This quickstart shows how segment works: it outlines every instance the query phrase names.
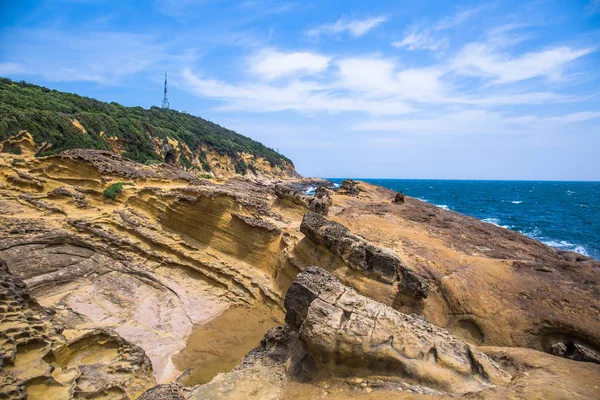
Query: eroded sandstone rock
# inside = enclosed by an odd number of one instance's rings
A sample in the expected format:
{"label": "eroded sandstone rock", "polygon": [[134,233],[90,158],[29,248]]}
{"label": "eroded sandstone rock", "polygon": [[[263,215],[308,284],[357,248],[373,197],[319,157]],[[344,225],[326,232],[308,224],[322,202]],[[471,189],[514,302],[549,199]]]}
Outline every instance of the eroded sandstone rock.
{"label": "eroded sandstone rock", "polygon": [[339,191],[340,193],[351,196],[356,196],[360,193],[360,189],[357,182],[354,181],[350,179],[345,179],[347,180],[342,181],[341,187]]}
{"label": "eroded sandstone rock", "polygon": [[426,280],[407,267],[394,251],[374,246],[363,238],[350,232],[348,228],[334,221],[330,221],[318,214],[310,212],[305,214],[301,224],[300,229],[310,240],[329,249],[343,260],[347,266],[386,283],[393,283],[397,281],[401,291],[417,298],[426,298],[428,294],[428,285]]}
{"label": "eroded sandstone rock", "polygon": [[310,196],[299,190],[295,187],[283,184],[275,184],[273,187],[273,192],[278,198],[287,200],[295,204],[303,206],[316,213],[323,215],[327,215],[332,201],[328,191],[324,189],[315,190],[315,196]]}
{"label": "eroded sandstone rock", "polygon": [[30,295],[27,287],[21,279],[11,274],[5,262],[0,259],[0,398],[18,399],[37,398],[45,394],[51,394],[55,398],[75,398],[87,399],[102,396],[125,399],[134,398],[146,389],[155,384],[149,359],[141,348],[129,343],[114,333],[101,329],[94,329],[75,331],[63,331],[63,327],[53,320],[54,311],[41,306]]}
{"label": "eroded sandstone rock", "polygon": [[336,278],[326,271],[317,267],[310,267],[302,272],[290,287],[285,297],[286,321],[290,327],[298,332],[300,339],[319,366],[333,372],[384,376],[434,388],[446,392],[460,394],[482,390],[496,384],[506,384],[510,378],[497,364],[475,348],[417,316],[403,314],[391,308],[359,294],[354,290],[345,286]]}

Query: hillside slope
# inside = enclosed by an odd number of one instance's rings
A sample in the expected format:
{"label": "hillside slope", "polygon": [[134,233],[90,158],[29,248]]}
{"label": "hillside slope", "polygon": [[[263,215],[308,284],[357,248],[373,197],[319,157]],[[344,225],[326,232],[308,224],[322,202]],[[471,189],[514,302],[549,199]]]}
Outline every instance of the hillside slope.
{"label": "hillside slope", "polygon": [[285,178],[297,176],[292,161],[258,142],[206,120],[186,113],[154,107],[147,109],[139,107],[126,107],[116,103],[108,103],[70,93],[66,93],[23,82],[16,82],[0,77],[0,151],[19,154],[23,149],[21,145],[26,142],[28,150],[39,156],[52,155],[65,150],[78,148],[111,150],[135,161],[148,164],[163,162],[190,170],[194,169],[201,173],[211,173],[218,177],[225,177],[237,174],[251,174]]}

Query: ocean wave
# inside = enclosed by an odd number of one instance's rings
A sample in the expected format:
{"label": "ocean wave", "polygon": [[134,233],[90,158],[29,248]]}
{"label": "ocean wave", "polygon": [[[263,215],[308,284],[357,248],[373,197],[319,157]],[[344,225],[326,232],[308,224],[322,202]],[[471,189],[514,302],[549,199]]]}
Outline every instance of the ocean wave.
{"label": "ocean wave", "polygon": [[575,252],[589,257],[589,254],[585,248],[585,247],[562,240],[558,241],[554,240],[545,240],[541,242],[548,246],[556,248],[562,250],[566,250]]}
{"label": "ocean wave", "polygon": [[446,205],[443,204],[441,205],[434,204],[435,206],[444,210],[450,210],[450,208]]}
{"label": "ocean wave", "polygon": [[520,204],[523,202],[521,201],[511,201],[511,203],[516,204]]}
{"label": "ocean wave", "polygon": [[314,195],[316,188],[317,187],[311,186],[305,191],[305,194],[310,195]]}
{"label": "ocean wave", "polygon": [[521,231],[521,233],[533,239],[538,240],[548,246],[553,247],[560,250],[566,250],[575,252],[590,257],[589,253],[585,247],[581,245],[571,243],[565,240],[556,240],[547,238],[543,236],[541,230],[537,227],[535,227],[531,230],[527,230]]}
{"label": "ocean wave", "polygon": [[541,230],[537,227],[532,228],[534,229],[528,230],[518,231],[524,235],[537,240],[541,240]]}
{"label": "ocean wave", "polygon": [[500,220],[497,218],[486,218],[481,220],[484,222],[489,223],[499,227],[501,227],[506,229],[510,229],[511,228],[507,225],[500,225]]}
{"label": "ocean wave", "polygon": [[339,188],[342,186],[340,184],[336,183],[334,183],[333,186],[335,188]]}

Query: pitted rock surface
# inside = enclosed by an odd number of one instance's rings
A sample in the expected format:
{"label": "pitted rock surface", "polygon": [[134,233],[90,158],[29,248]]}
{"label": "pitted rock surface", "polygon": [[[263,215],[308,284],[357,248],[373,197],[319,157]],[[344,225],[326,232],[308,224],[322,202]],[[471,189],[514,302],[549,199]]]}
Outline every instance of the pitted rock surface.
{"label": "pitted rock surface", "polygon": [[64,331],[62,326],[53,320],[54,311],[41,306],[30,295],[27,287],[21,279],[11,274],[5,262],[0,259],[0,398],[13,399],[40,398],[39,394],[52,393],[51,398],[73,398],[90,399],[103,395],[123,399],[136,398],[141,392],[155,384],[149,359],[141,348],[129,343],[114,333],[101,329],[94,329],[78,331]]}

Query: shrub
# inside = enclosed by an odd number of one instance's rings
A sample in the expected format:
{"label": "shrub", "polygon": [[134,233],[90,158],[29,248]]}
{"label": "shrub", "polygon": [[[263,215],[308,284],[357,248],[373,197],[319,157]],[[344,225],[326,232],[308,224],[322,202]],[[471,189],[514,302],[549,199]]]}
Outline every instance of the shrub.
{"label": "shrub", "polygon": [[105,198],[109,198],[113,200],[115,200],[117,197],[122,191],[124,185],[128,185],[133,186],[133,184],[128,182],[118,182],[112,184],[106,189],[104,190],[103,194]]}
{"label": "shrub", "polygon": [[198,175],[198,178],[205,179],[214,179],[214,176],[210,174],[207,174],[203,173]]}

